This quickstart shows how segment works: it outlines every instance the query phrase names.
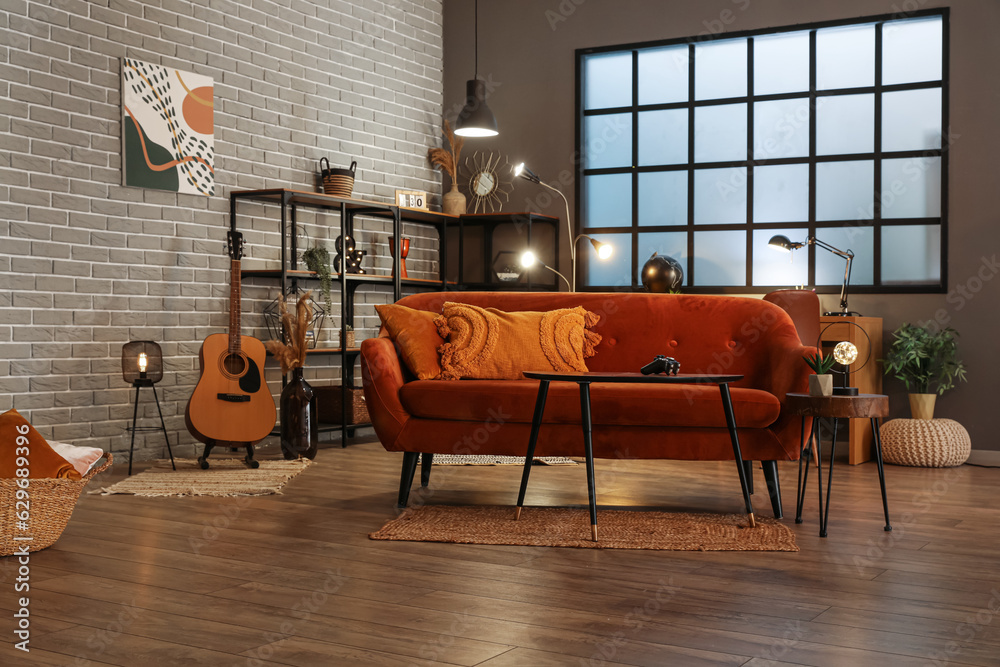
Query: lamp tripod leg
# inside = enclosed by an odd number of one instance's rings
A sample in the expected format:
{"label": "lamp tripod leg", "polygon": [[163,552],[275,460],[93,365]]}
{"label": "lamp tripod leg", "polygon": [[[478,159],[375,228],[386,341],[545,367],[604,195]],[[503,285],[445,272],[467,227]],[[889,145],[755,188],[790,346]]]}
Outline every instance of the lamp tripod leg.
{"label": "lamp tripod leg", "polygon": [[166,429],[165,424],[155,388],[155,384],[152,387],[157,408],[161,424],[161,428],[164,434],[169,456],[171,460],[172,469],[176,471],[176,468],[167,430]]}
{"label": "lamp tripod leg", "polygon": [[135,386],[136,390],[136,394],[134,404],[133,419],[131,431],[131,438],[129,458],[128,476],[132,475],[132,463],[134,448],[134,444],[137,420],[137,416],[140,385],[136,384]]}

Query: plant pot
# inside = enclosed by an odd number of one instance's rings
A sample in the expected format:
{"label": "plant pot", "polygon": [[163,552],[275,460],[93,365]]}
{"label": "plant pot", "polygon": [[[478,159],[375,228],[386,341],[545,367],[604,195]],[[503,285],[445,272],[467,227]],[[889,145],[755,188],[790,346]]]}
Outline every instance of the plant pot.
{"label": "plant pot", "polygon": [[450,191],[443,196],[443,213],[451,215],[462,215],[466,213],[466,196],[459,191],[457,183],[453,182]]}
{"label": "plant pot", "polygon": [[830,374],[814,374],[809,376],[809,392],[810,396],[831,396],[833,393],[833,376]]}
{"label": "plant pot", "polygon": [[315,458],[317,452],[318,432],[318,420],[312,405],[313,389],[303,377],[303,369],[299,367],[292,370],[292,376],[281,392],[280,399],[280,446],[285,459],[295,459],[301,456],[311,459]]}
{"label": "plant pot", "polygon": [[341,332],[342,338],[340,347],[343,349],[356,348],[356,339],[354,330],[350,330],[345,332]]}
{"label": "plant pot", "polygon": [[912,418],[917,419],[932,420],[937,394],[932,393],[928,394],[924,394],[910,393],[909,400]]}

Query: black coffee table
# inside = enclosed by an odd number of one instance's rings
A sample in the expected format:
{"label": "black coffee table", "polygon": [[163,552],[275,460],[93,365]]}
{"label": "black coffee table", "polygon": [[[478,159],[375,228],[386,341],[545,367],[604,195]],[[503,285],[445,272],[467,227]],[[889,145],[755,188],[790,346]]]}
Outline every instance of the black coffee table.
{"label": "black coffee table", "polygon": [[524,378],[540,380],[517,503],[515,519],[520,517],[546,401],[549,384],[554,381],[577,382],[580,390],[583,435],[589,497],[589,505],[593,540],[597,542],[596,496],[593,459],[590,384],[595,382],[610,383],[691,384],[718,384],[720,392],[750,526],[754,528],[755,522],[746,473],[744,469],[729,388],[729,383],[741,380],[743,375],[683,374],[675,375],[645,375],[635,372],[523,372]]}

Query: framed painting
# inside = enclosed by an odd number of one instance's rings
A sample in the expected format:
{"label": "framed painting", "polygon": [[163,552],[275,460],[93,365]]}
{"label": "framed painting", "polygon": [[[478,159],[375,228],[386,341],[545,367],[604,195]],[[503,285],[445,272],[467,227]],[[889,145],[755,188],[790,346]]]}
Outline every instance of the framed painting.
{"label": "framed painting", "polygon": [[124,185],[158,189],[182,193],[210,196],[214,194],[214,115],[213,78],[128,58],[123,58],[122,63],[122,158]]}

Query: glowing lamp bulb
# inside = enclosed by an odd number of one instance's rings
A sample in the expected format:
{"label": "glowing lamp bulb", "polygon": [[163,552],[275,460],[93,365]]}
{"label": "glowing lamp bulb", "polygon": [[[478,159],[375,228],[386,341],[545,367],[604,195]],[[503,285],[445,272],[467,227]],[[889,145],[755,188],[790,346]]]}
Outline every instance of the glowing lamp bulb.
{"label": "glowing lamp bulb", "polygon": [[613,253],[613,247],[608,244],[602,244],[598,251],[598,256],[601,260],[610,258]]}
{"label": "glowing lamp bulb", "polygon": [[528,268],[532,267],[536,263],[537,259],[533,252],[529,251],[525,251],[522,255],[520,260],[523,267]]}
{"label": "glowing lamp bulb", "polygon": [[138,357],[138,368],[141,373],[145,373],[147,369],[148,362],[146,352],[141,352]]}
{"label": "glowing lamp bulb", "polygon": [[858,349],[854,344],[844,340],[836,345],[833,352],[834,359],[840,364],[846,366],[856,361],[858,354]]}

